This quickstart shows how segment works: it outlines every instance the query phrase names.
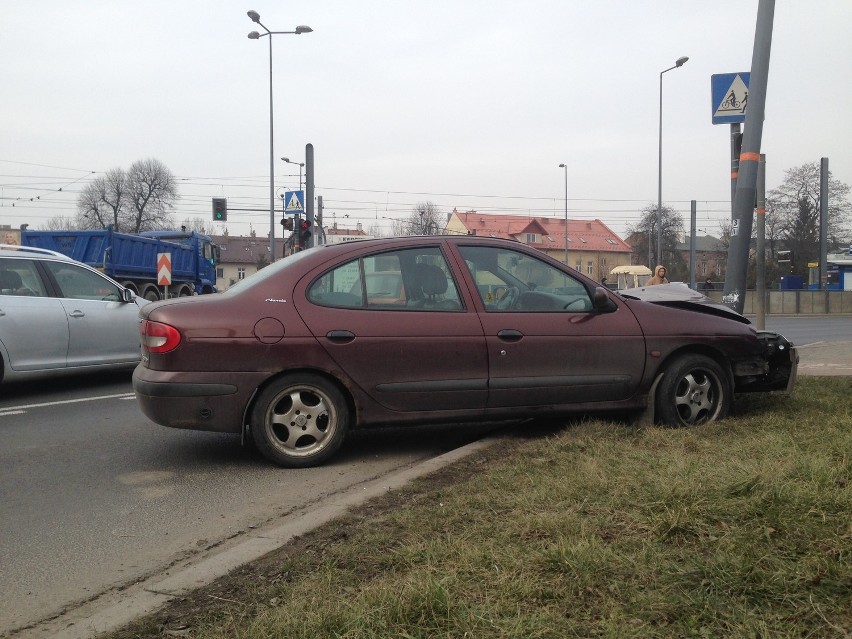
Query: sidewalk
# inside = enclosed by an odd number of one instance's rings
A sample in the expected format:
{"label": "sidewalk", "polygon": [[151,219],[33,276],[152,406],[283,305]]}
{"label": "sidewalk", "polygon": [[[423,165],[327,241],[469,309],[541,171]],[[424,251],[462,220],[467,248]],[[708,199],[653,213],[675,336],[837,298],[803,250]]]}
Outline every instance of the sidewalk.
{"label": "sidewalk", "polygon": [[798,375],[829,376],[852,376],[852,340],[832,342],[820,342],[796,347],[800,357]]}

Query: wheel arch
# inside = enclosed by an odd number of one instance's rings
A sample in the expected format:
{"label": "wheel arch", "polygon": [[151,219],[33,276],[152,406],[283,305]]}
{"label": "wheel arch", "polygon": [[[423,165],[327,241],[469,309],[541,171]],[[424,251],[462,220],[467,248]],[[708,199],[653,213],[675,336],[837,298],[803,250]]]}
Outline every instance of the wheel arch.
{"label": "wheel arch", "polygon": [[270,385],[285,376],[302,374],[319,377],[332,384],[340,391],[344,398],[351,417],[352,428],[356,428],[359,422],[359,414],[353,394],[348,386],[338,377],[325,370],[305,367],[281,370],[270,376],[255,389],[245,407],[243,414],[241,434],[241,442],[245,444],[249,435],[251,414],[257,402],[259,395]]}
{"label": "wheel arch", "polygon": [[661,362],[657,369],[654,379],[657,381],[674,361],[679,358],[686,355],[704,355],[714,360],[723,370],[726,374],[729,382],[733,387],[734,379],[733,370],[729,359],[722,353],[718,350],[705,345],[695,344],[689,344],[675,350],[668,354]]}

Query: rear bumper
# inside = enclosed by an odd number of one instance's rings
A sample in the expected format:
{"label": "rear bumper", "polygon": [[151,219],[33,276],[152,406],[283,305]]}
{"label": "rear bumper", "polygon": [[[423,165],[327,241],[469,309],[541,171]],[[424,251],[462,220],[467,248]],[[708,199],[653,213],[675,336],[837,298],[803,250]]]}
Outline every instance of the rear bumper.
{"label": "rear bumper", "polygon": [[134,371],[132,381],[138,404],[143,413],[154,422],[167,427],[207,431],[240,433],[243,429],[246,412],[249,402],[255,391],[268,375],[264,373],[173,373],[150,370],[140,363]]}

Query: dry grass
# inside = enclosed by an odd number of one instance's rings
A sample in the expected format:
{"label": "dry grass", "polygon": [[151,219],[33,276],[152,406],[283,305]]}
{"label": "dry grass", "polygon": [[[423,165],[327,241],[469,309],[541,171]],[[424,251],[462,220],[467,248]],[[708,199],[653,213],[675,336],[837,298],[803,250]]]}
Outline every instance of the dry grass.
{"label": "dry grass", "polygon": [[691,430],[639,429],[616,422],[590,421],[558,428],[537,427],[534,436],[508,436],[486,453],[378,501],[116,634],[112,637],[267,638],[588,637],[849,637],[852,633],[852,379],[840,377],[802,379],[795,397],[740,397],[736,415],[720,424]]}

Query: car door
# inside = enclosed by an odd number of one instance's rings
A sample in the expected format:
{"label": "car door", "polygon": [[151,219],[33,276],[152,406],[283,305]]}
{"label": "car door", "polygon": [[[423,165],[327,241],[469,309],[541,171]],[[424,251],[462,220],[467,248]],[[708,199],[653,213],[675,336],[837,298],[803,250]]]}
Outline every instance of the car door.
{"label": "car door", "polygon": [[[362,390],[385,408],[401,411],[420,411],[485,410],[488,369],[484,336],[477,316],[459,296],[454,277],[439,247],[433,246],[394,251],[353,259],[325,271],[312,273],[297,287],[295,297],[297,310],[329,355]],[[376,295],[369,287],[376,279],[374,273],[398,273],[405,290],[388,300]]]}
{"label": "car door", "polygon": [[641,381],[645,367],[645,343],[638,321],[626,307],[615,303],[610,313],[593,310],[591,288],[567,270],[526,253],[502,247],[460,245],[459,249],[476,289],[480,292],[481,318],[489,355],[489,408],[592,403],[625,400],[634,395]]}
{"label": "car door", "polygon": [[139,360],[141,351],[138,329],[138,304],[122,301],[121,290],[116,283],[95,271],[75,263],[59,261],[43,261],[52,274],[60,291],[60,302],[66,314],[69,333],[67,360],[67,367],[77,367],[110,364],[132,363]]}
{"label": "car door", "polygon": [[66,365],[69,336],[68,319],[60,300],[49,296],[34,260],[10,258],[0,260],[0,342],[5,351],[10,367],[17,371],[29,371],[62,368]]}

